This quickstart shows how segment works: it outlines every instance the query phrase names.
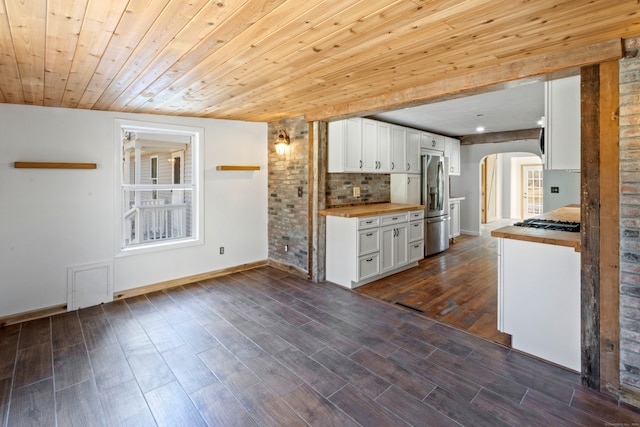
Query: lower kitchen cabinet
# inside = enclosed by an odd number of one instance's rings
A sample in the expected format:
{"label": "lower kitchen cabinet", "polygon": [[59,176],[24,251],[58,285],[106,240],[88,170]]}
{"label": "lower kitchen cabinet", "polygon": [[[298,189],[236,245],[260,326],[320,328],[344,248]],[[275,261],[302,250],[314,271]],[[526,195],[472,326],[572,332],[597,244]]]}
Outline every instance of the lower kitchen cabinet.
{"label": "lower kitchen cabinet", "polygon": [[498,330],[512,335],[512,347],[516,349],[576,371],[581,370],[580,267],[580,254],[574,248],[550,244],[504,238],[500,238],[498,260]]}
{"label": "lower kitchen cabinet", "polygon": [[460,213],[461,199],[450,199],[449,205],[450,221],[449,223],[450,227],[450,231],[449,238],[455,238],[461,235],[460,226]]}
{"label": "lower kitchen cabinet", "polygon": [[381,274],[390,271],[407,264],[408,260],[408,225],[405,220],[405,223],[396,225],[386,226],[380,230],[382,244],[381,245],[382,250],[381,269]]}
{"label": "lower kitchen cabinet", "polygon": [[389,214],[355,217],[326,216],[326,280],[351,289],[386,276],[417,265],[417,261],[424,256],[423,210]]}

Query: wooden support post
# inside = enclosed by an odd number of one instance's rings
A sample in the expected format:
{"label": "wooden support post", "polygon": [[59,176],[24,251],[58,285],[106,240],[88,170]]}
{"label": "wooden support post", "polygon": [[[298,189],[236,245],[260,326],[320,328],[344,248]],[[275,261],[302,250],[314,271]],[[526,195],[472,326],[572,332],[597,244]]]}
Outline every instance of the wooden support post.
{"label": "wooden support post", "polygon": [[309,125],[309,238],[309,271],[311,280],[315,282],[325,281],[325,217],[319,217],[318,212],[326,207],[326,185],[328,142],[328,126],[326,122],[314,122]]}
{"label": "wooden support post", "polygon": [[620,300],[619,252],[620,246],[619,208],[620,202],[619,179],[619,65],[618,60],[600,64],[600,116],[599,120],[600,136],[600,211],[607,213],[600,216],[600,338],[600,391],[615,394],[620,386],[619,314]]}
{"label": "wooden support post", "polygon": [[581,367],[582,384],[596,390],[600,388],[600,374],[599,323],[600,271],[599,265],[600,251],[600,188],[599,184],[600,176],[600,137],[599,114],[600,107],[599,76],[599,65],[594,65],[581,68],[581,309]]}

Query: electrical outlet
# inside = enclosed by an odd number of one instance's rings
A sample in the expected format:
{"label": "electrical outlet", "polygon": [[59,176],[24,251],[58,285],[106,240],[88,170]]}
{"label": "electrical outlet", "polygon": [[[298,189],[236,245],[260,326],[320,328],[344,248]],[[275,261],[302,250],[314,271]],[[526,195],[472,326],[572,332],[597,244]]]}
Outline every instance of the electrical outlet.
{"label": "electrical outlet", "polygon": [[559,187],[555,186],[551,186],[553,187],[550,187],[550,192],[553,193],[559,193]]}
{"label": "electrical outlet", "polygon": [[284,247],[284,251],[285,253],[288,252],[288,245],[285,245]]}
{"label": "electrical outlet", "polygon": [[298,188],[298,197],[303,197],[303,188],[304,187],[300,186]]}
{"label": "electrical outlet", "polygon": [[356,197],[360,197],[360,187],[353,187],[353,196]]}
{"label": "electrical outlet", "polygon": [[219,252],[221,255],[224,254],[224,247],[220,247]]}

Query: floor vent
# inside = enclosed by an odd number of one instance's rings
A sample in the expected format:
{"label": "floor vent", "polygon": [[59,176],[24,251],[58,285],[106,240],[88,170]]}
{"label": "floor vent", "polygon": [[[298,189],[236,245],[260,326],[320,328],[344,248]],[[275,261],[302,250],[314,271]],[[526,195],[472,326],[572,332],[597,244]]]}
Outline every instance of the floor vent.
{"label": "floor vent", "polygon": [[420,313],[424,313],[424,311],[418,308],[414,307],[411,306],[400,302],[395,302],[395,304],[403,307]]}

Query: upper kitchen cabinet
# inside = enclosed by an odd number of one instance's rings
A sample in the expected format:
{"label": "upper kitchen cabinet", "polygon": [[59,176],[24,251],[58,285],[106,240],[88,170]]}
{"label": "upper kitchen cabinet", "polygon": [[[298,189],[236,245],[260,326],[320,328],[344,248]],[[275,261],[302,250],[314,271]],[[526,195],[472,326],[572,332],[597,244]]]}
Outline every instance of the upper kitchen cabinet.
{"label": "upper kitchen cabinet", "polygon": [[566,78],[547,81],[545,85],[545,115],[546,119],[544,148],[545,160],[545,168],[553,170],[580,170],[580,129],[581,125],[580,106],[580,75]]}
{"label": "upper kitchen cabinet", "polygon": [[407,151],[406,147],[407,139],[407,129],[401,126],[391,125],[391,173],[403,173],[407,171]]}
{"label": "upper kitchen cabinet", "polygon": [[421,132],[420,148],[443,152],[444,152],[445,148],[445,143],[444,136],[430,133],[426,132]]}
{"label": "upper kitchen cabinet", "polygon": [[407,162],[406,167],[406,173],[420,173],[420,156],[421,136],[422,132],[411,129],[408,129],[406,133],[407,137],[406,144],[406,158]]}
{"label": "upper kitchen cabinet", "polygon": [[460,141],[457,139],[449,137],[444,137],[444,156],[448,159],[449,165],[449,175],[460,176]]}
{"label": "upper kitchen cabinet", "polygon": [[391,127],[389,124],[372,120],[362,119],[363,134],[362,145],[362,156],[363,162],[361,171],[366,172],[390,173],[391,169]]}
{"label": "upper kitchen cabinet", "polygon": [[362,155],[362,145],[363,141],[362,132],[362,119],[358,118],[349,119],[330,122],[328,126],[328,172],[361,172],[363,164]]}

